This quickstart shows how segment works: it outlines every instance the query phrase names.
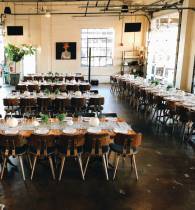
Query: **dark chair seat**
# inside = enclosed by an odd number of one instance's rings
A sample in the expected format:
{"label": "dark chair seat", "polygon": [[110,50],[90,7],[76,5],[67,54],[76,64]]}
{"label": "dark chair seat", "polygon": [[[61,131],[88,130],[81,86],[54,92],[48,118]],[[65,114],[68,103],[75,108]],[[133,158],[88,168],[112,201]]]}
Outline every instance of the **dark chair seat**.
{"label": "dark chair seat", "polygon": [[[26,153],[26,145],[18,147],[15,148],[15,153],[14,151],[15,155],[22,155]],[[5,153],[6,148],[2,146],[0,149],[0,152]],[[9,152],[10,155],[13,155],[13,151],[11,149]]]}
{"label": "dark chair seat", "polygon": [[[119,145],[114,143],[112,143],[108,146],[110,146],[111,151],[121,154],[123,154],[123,145]],[[130,154],[137,154],[137,150],[136,149],[132,149],[131,147],[130,152]]]}
{"label": "dark chair seat", "polygon": [[[58,152],[65,155],[67,154],[67,148],[59,146],[57,146]],[[83,152],[83,146],[79,146],[81,147],[77,147],[77,150],[78,154],[82,154]],[[71,148],[70,151],[70,155],[73,156],[74,154],[74,148]]]}
{"label": "dark chair seat", "polygon": [[[56,148],[54,147],[48,147],[47,150],[47,155],[49,156],[53,154],[54,154]],[[35,148],[35,147],[31,145],[28,150],[28,152],[33,154],[37,154],[37,148]],[[44,155],[45,151],[42,147],[40,150],[40,155]]]}
{"label": "dark chair seat", "polygon": [[[109,151],[109,146],[105,145],[106,146],[102,146],[101,149],[103,154],[106,153],[110,152]],[[88,153],[92,153],[92,149],[94,148],[88,146],[88,147],[85,148],[85,152]],[[93,155],[99,155],[100,149],[98,145],[95,147],[95,154]]]}

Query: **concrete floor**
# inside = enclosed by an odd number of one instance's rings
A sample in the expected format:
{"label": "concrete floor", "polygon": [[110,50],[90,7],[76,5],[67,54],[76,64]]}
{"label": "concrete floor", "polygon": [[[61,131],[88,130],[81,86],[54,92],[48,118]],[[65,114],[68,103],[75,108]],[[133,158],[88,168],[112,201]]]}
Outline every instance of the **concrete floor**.
{"label": "concrete floor", "polygon": [[[195,210],[195,157],[194,152],[190,146],[182,145],[179,138],[175,137],[171,137],[168,133],[164,132],[157,133],[153,124],[149,121],[144,119],[143,115],[133,110],[130,106],[111,94],[107,85],[100,85],[99,92],[105,96],[105,107],[104,112],[116,112],[120,116],[125,118],[132,126],[137,131],[142,132],[144,137],[142,145],[139,152],[136,157],[139,176],[139,182],[136,181],[134,173],[130,174],[129,163],[126,159],[124,163],[120,162],[119,170],[115,181],[106,181],[101,163],[92,162],[87,173],[85,183],[81,179],[77,162],[71,161],[67,162],[61,183],[52,180],[50,170],[47,164],[39,164],[35,173],[34,181],[30,181],[29,178],[24,182],[21,177],[21,173],[11,168],[3,181],[0,182],[0,203],[4,203],[9,210],[92,210]],[[6,90],[1,89],[0,91],[1,99],[3,93],[5,96]],[[29,175],[29,168],[25,166],[26,174]],[[111,169],[110,173],[111,177],[113,172]]]}

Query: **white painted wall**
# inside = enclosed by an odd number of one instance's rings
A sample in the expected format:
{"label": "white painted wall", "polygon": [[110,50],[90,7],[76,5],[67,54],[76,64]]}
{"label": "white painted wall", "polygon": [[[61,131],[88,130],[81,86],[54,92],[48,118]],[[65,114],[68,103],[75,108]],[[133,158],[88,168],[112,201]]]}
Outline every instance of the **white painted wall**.
{"label": "white painted wall", "polygon": [[[184,90],[191,91],[191,85],[192,81],[193,69],[195,53],[195,12],[191,10],[184,10],[183,12],[182,19],[181,32],[179,50],[178,65],[176,81],[176,86]],[[184,3],[184,7],[195,7],[195,1],[193,0],[185,0]]]}
{"label": "white painted wall", "polygon": [[[52,15],[51,19],[44,16],[8,16],[6,20],[6,25],[24,25],[24,36],[20,37],[5,37],[6,42],[18,44],[31,44],[42,49],[38,52],[37,59],[37,72],[48,72],[48,71],[64,73],[67,72],[72,73],[79,72],[87,75],[88,69],[81,66],[80,61],[81,35],[80,34],[82,28],[114,28],[115,34],[114,46],[113,65],[112,67],[92,67],[92,78],[100,79],[100,82],[108,82],[111,75],[120,71],[121,59],[123,50],[132,50],[133,46],[139,48],[146,45],[146,40],[147,34],[148,20],[144,17],[127,17],[124,19],[124,23],[127,22],[141,21],[143,26],[141,32],[133,33],[124,33],[123,38],[123,47],[120,46],[121,41],[122,27],[122,18],[120,21],[118,17],[75,17],[64,15]],[[55,43],[58,42],[77,42],[77,60],[55,60]],[[20,9],[15,8],[16,13]]]}

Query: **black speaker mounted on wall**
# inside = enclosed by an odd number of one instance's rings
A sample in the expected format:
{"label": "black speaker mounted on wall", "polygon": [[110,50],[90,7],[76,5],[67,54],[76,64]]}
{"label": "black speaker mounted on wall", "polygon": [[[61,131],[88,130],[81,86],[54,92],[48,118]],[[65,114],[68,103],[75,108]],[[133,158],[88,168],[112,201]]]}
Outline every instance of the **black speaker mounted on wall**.
{"label": "black speaker mounted on wall", "polygon": [[23,26],[7,26],[7,35],[10,36],[22,36],[23,34]]}
{"label": "black speaker mounted on wall", "polygon": [[125,30],[123,31],[128,32],[137,32],[141,31],[141,22],[138,22],[134,23],[125,23]]}

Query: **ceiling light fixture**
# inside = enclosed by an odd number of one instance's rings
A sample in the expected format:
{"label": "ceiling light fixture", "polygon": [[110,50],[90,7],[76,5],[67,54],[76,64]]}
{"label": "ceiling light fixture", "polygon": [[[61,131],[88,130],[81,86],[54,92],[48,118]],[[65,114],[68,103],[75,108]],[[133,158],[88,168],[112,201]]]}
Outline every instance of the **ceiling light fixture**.
{"label": "ceiling light fixture", "polygon": [[50,12],[46,12],[45,15],[46,18],[50,18],[51,17],[51,13]]}
{"label": "ceiling light fixture", "polygon": [[7,6],[4,8],[4,14],[11,14],[11,8]]}
{"label": "ceiling light fixture", "polygon": [[128,5],[122,5],[121,10],[121,12],[127,13],[129,10],[128,9]]}

